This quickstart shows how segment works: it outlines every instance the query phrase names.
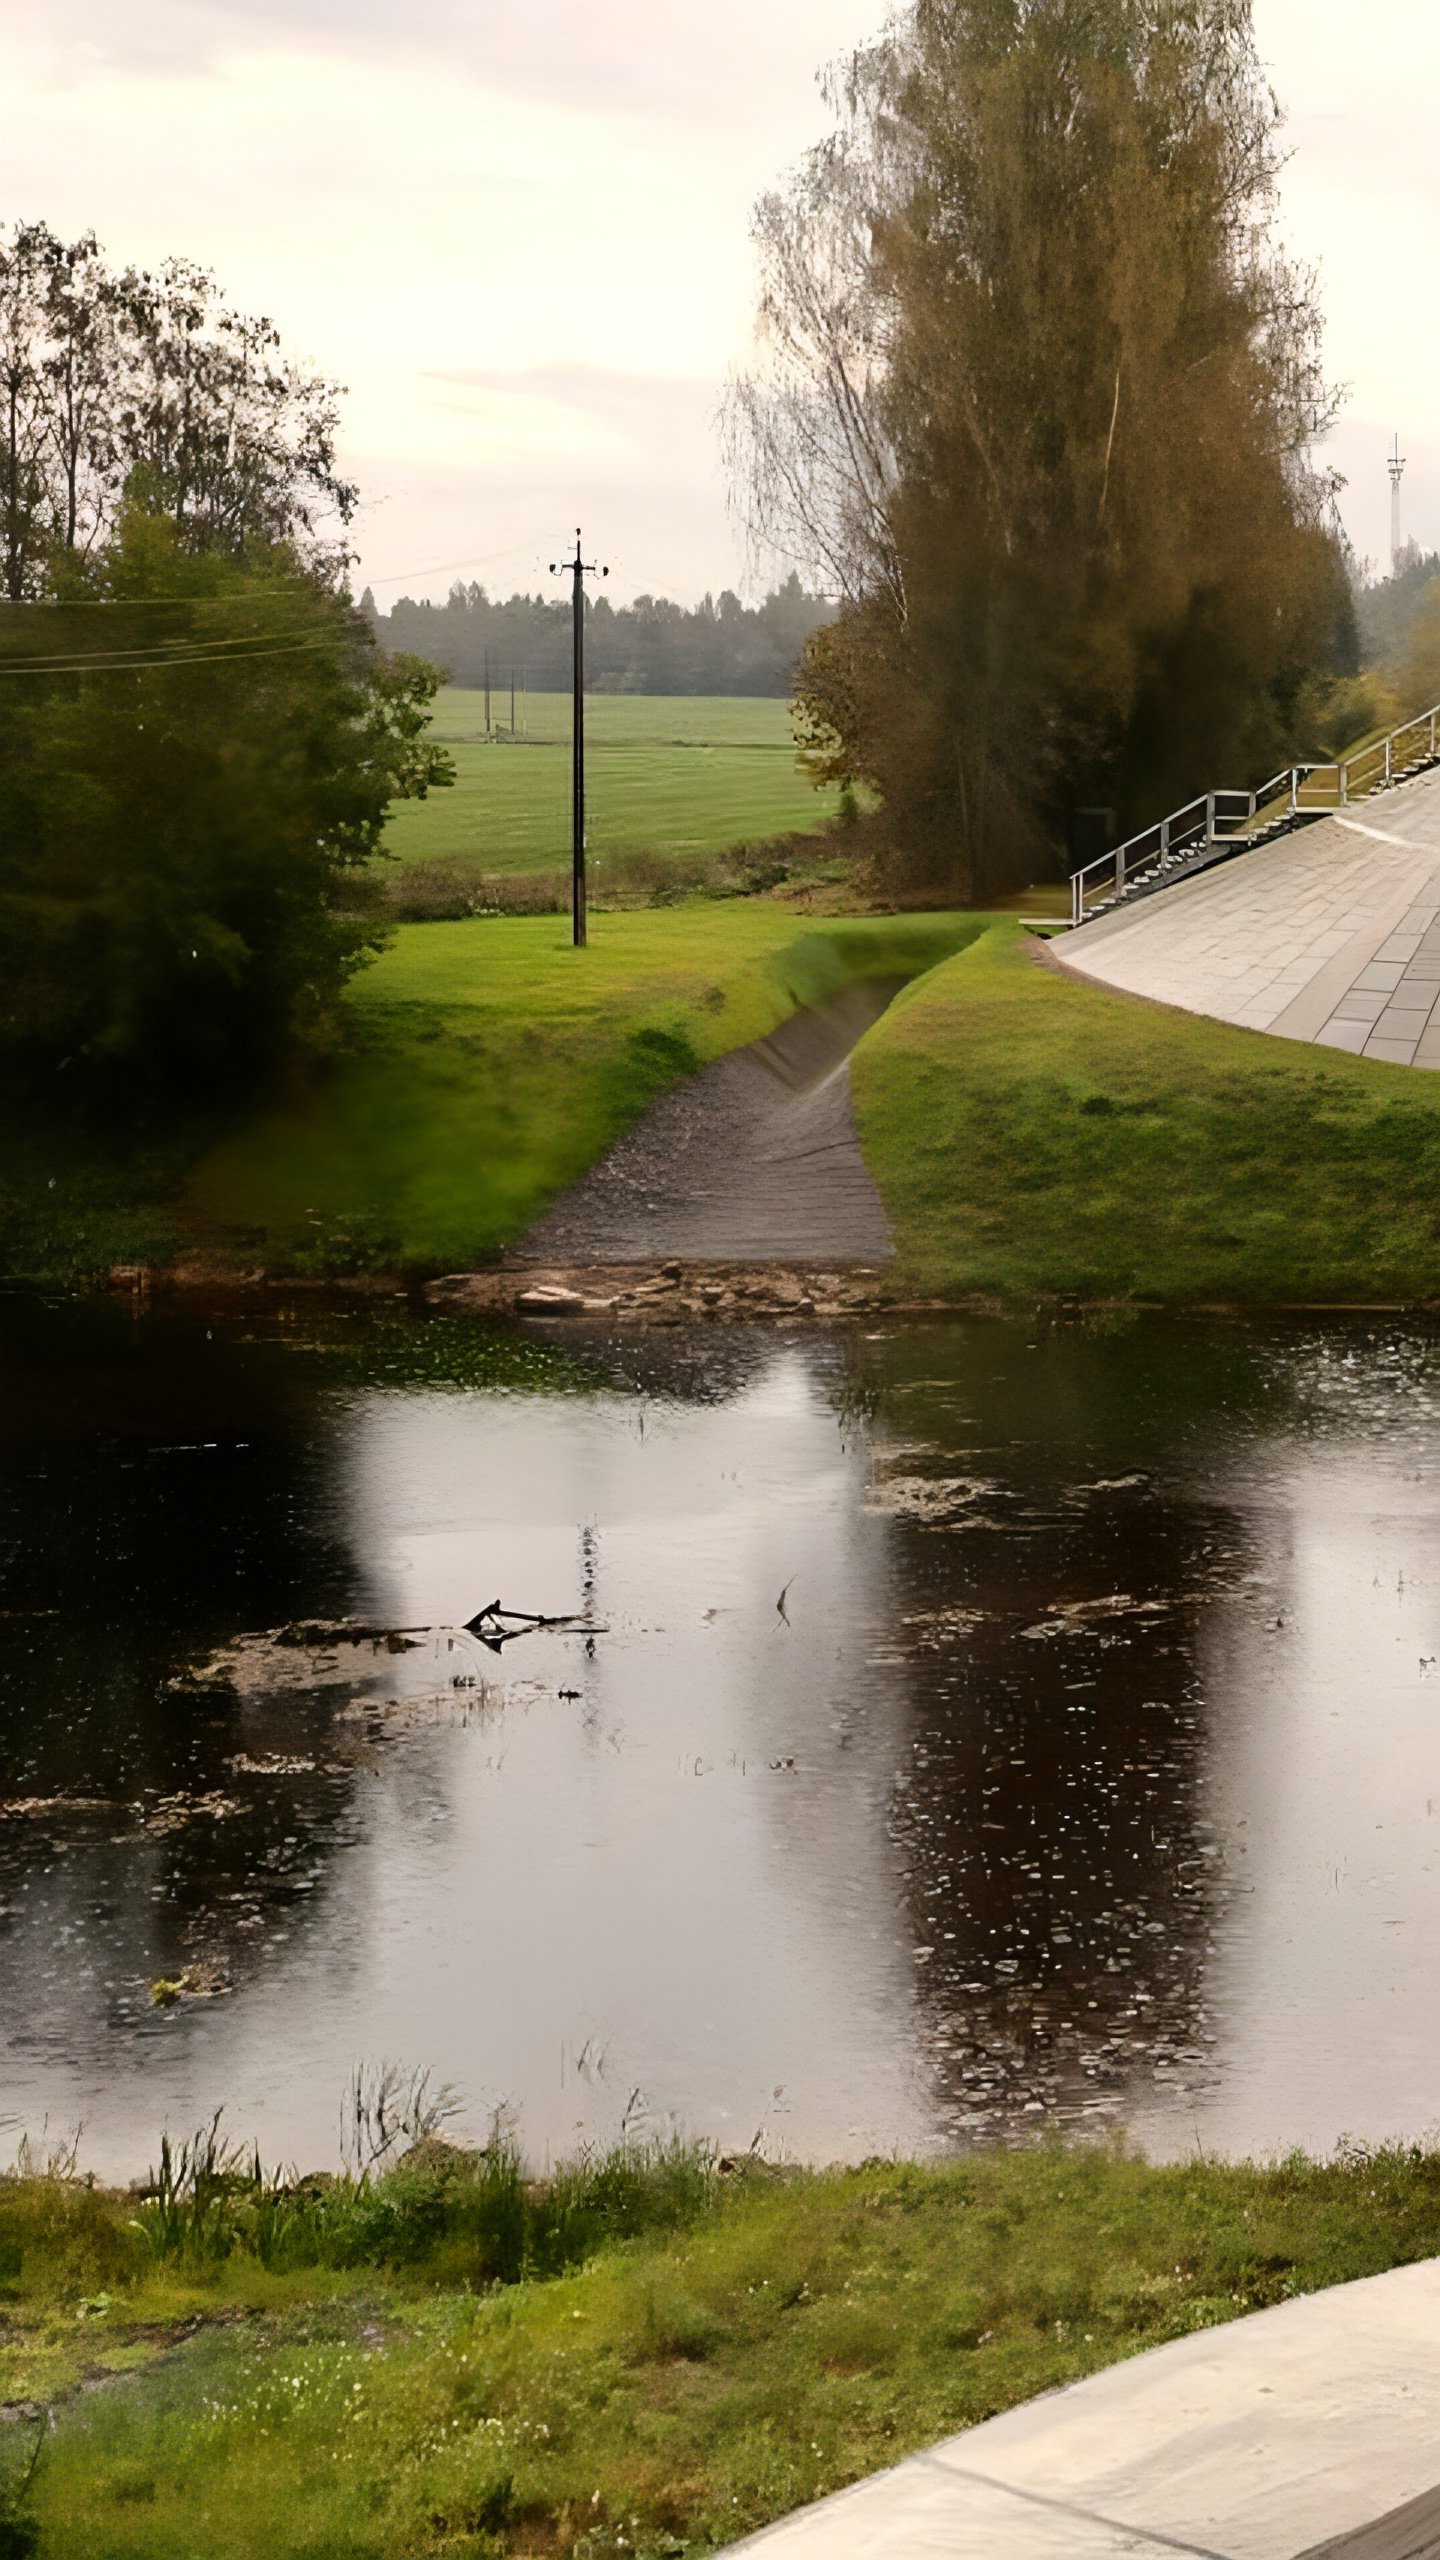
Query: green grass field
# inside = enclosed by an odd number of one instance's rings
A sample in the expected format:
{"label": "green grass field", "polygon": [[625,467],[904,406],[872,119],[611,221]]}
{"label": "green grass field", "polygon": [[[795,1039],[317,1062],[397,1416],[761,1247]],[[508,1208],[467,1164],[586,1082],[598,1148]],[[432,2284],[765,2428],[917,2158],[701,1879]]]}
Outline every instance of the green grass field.
{"label": "green grass field", "polygon": [[781,907],[739,903],[596,918],[589,951],[574,952],[563,919],[509,919],[409,927],[356,985],[351,1005],[352,1048],[301,1097],[253,1121],[206,1160],[192,1182],[188,1206],[194,1230],[278,1266],[469,1268],[524,1232],[555,1192],[584,1172],[668,1084],[857,977],[906,973],[933,965],[978,928],[964,917],[834,920],[805,930]]}
{"label": "green grass field", "polygon": [[601,2161],[535,2189],[481,2154],[401,2169],[371,2187],[211,2207],[167,2233],[153,2210],[64,2178],[0,2179],[0,2398],[56,2414],[27,2494],[18,2486],[39,2435],[36,2421],[0,2430],[0,2551],[48,2560],[505,2560],[680,2560],[712,2549],[968,2425],[1167,2340],[1440,2251],[1440,2158],[1408,2151],[1255,2168],[1195,2160],[1173,2167],[1060,2146],[923,2167],[893,2162],[811,2176],[745,2168],[721,2180],[695,2155]]}
{"label": "green grass field", "polygon": [[677,1077],[756,1036],[855,977],[901,975],[933,965],[981,928],[967,917],[834,919],[807,926],[779,904],[740,901],[596,917],[589,951],[575,953],[563,918],[494,919],[403,927],[379,962],[357,979],[348,1002],[345,1045],[280,1096],[228,1127],[166,1131],[153,1146],[22,1107],[0,1120],[0,1269],[32,1278],[74,1278],[118,1262],[167,1262],[188,1251],[275,1271],[440,1270],[474,1266],[517,1235]]}
{"label": "green grass field", "polygon": [[907,990],[858,1051],[853,1078],[862,1143],[893,1220],[903,1269],[920,1286],[946,1294],[1268,1304],[1422,1302],[1440,1297],[1440,1076],[1244,1030],[1086,985],[1045,966],[1019,921],[997,918],[962,954]]}
{"label": "green grass field", "polygon": [[1020,919],[967,916],[815,920],[763,900],[597,916],[590,951],[574,954],[560,917],[407,926],[351,992],[345,1046],[282,1096],[228,1128],[169,1135],[152,1149],[21,1110],[0,1131],[0,1264],[14,1276],[73,1278],[115,1261],[164,1261],[188,1250],[277,1272],[458,1269],[478,1264],[515,1236],[672,1082],[855,976],[924,973],[861,1045],[853,1073],[862,1142],[898,1235],[898,1293],[1262,1304],[1423,1302],[1440,1296],[1440,1077],[1272,1038],[1109,994],[1046,969]]}
{"label": "green grass field", "polygon": [[[590,848],[601,890],[606,857],[618,853],[702,854],[816,827],[836,812],[837,794],[813,789],[797,766],[788,705],[777,699],[595,696],[587,703],[587,763]],[[459,860],[485,875],[558,870],[570,862],[571,704],[567,696],[532,695],[520,705],[521,736],[485,742],[482,694],[448,687],[438,696],[432,735],[449,749],[457,766],[457,785],[423,803],[398,805],[390,821],[386,847],[403,865]],[[510,696],[496,692],[491,709],[509,730]]]}

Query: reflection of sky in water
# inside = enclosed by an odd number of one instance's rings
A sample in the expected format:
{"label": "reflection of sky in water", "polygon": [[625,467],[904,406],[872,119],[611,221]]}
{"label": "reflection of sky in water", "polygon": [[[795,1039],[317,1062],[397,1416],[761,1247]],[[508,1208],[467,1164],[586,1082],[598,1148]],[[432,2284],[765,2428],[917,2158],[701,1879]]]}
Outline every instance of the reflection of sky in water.
{"label": "reflection of sky in water", "polygon": [[[509,2101],[534,2151],[614,2132],[625,2116],[830,2157],[1063,2124],[1127,2127],[1157,2152],[1418,2134],[1440,2121],[1440,1992],[1432,1988],[1440,1817],[1436,1356],[1429,1338],[1348,1327],[1278,1331],[1147,1325],[1111,1338],[976,1323],[901,1331],[870,1345],[791,1337],[569,1346],[595,1373],[582,1396],[340,1383],[267,1344],[154,1328],[138,1375],[87,1349],[6,1441],[0,1529],[14,1614],[0,1620],[0,1795],[29,1808],[0,1820],[0,2114],[85,2125],[91,2162],[133,2168],[163,2120],[184,2128],[219,2103],[273,2155],[332,2157],[340,2091],[358,2058],[422,2061],[463,2088],[471,2121]],[[268,1652],[206,1688],[178,1667],[247,1631],[354,1609],[406,1625],[455,1623],[491,1599],[546,1613],[590,1608],[602,1634],[544,1633],[496,1659],[460,1638],[338,1667],[318,1688]],[[151,1978],[207,1962],[227,1995],[152,2013]]]}
{"label": "reflection of sky in water", "polygon": [[1371,1355],[1317,1341],[1307,1345],[1301,1413],[1286,1431],[1246,1438],[1209,1491],[1232,1507],[1268,1577],[1262,1606],[1206,1613],[1196,1662],[1211,1714],[1204,1814],[1224,1852],[1232,1889],[1209,1984],[1221,2037],[1214,2057],[1218,2084],[1197,2113],[1205,2142],[1221,2150],[1274,2139],[1325,2149],[1340,2135],[1418,2137],[1440,2127],[1440,1436],[1431,1345],[1381,1346]]}

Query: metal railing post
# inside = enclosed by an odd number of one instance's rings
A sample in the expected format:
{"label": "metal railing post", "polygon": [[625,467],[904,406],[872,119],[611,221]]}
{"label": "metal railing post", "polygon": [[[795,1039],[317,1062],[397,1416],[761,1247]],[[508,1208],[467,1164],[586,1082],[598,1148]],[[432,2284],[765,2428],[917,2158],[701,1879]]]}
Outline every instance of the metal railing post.
{"label": "metal railing post", "polygon": [[1078,928],[1083,920],[1083,906],[1084,892],[1083,875],[1078,873],[1072,877],[1071,885],[1072,889],[1072,928]]}
{"label": "metal railing post", "polygon": [[1126,860],[1125,849],[1122,845],[1117,851],[1115,857],[1115,885],[1117,897],[1123,894],[1126,884]]}
{"label": "metal railing post", "polygon": [[1215,829],[1216,819],[1217,795],[1212,792],[1206,796],[1206,832],[1205,841],[1208,848],[1216,841]]}
{"label": "metal railing post", "polygon": [[1348,762],[1337,765],[1339,806],[1348,806],[1348,788],[1349,768]]}
{"label": "metal railing post", "polygon": [[1292,768],[1291,777],[1290,812],[1292,818],[1298,815],[1299,807],[1299,798],[1300,778],[1298,768]]}
{"label": "metal railing post", "polygon": [[1160,857],[1162,861],[1167,858],[1170,850],[1171,832],[1171,820],[1167,817],[1160,825]]}
{"label": "metal railing post", "polygon": [[1393,741],[1391,737],[1387,737],[1385,741],[1385,786],[1388,790],[1392,785],[1393,757]]}

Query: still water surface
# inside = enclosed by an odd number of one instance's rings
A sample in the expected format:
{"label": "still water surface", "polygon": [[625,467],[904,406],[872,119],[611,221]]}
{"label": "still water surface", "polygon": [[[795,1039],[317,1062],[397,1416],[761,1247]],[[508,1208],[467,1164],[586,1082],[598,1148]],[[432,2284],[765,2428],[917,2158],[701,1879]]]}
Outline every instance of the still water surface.
{"label": "still water surface", "polygon": [[[792,1332],[573,1335],[557,1348],[450,1319],[308,1307],[226,1317],[6,1307],[0,1478],[0,2119],[84,2131],[89,2165],[127,2174],[218,2106],[271,2157],[332,2161],[341,2091],[357,2060],[425,2062],[459,2087],[472,2128],[506,2104],[536,2157],[637,2124],[818,2159],[1120,2125],[1158,2155],[1425,2134],[1440,2118],[1440,1336],[1388,1322],[1239,1326],[1145,1322],[1110,1332],[973,1322],[893,1328],[872,1338]],[[492,1599],[590,1627],[528,1636],[498,1657],[452,1629]],[[403,1648],[335,1646],[316,1627],[345,1618],[424,1631]],[[149,1985],[187,1970],[213,1995],[156,2010]]]}

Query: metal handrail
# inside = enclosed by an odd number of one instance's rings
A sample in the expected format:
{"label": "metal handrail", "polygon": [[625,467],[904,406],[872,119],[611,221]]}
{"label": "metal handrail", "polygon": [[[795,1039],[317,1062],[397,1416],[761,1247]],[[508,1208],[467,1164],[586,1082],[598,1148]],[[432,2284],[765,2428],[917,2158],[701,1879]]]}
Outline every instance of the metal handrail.
{"label": "metal handrail", "polygon": [[[1417,763],[1440,759],[1440,707],[1440,703],[1343,760],[1300,764],[1282,770],[1251,791],[1223,789],[1205,793],[1071,875],[1072,928],[1084,923],[1091,886],[1103,874],[1116,900],[1146,875],[1151,867],[1194,847],[1243,842],[1260,825],[1293,825],[1301,815],[1318,808],[1344,807],[1374,791],[1390,788]],[[1406,751],[1401,742],[1415,737],[1417,751]]]}

